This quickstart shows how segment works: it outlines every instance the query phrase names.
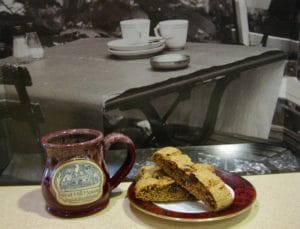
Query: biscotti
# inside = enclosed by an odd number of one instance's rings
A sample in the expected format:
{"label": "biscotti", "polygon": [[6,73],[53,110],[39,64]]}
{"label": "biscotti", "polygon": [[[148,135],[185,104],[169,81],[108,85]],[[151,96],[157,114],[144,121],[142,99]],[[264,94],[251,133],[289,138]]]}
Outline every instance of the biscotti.
{"label": "biscotti", "polygon": [[[136,178],[135,193],[136,197],[144,201],[149,201],[164,202],[184,200],[193,200],[197,199],[186,190],[176,183],[172,178],[168,176],[163,172],[161,168],[156,165],[152,165],[150,166],[143,166],[140,170]],[[214,173],[214,167],[208,164],[199,164],[192,165],[197,169],[202,169],[200,170],[206,169]]]}
{"label": "biscotti", "polygon": [[151,166],[146,166],[142,167],[137,177],[135,188],[135,192],[136,198],[140,199],[144,201],[149,201],[166,202],[170,201],[189,200],[196,198],[179,185],[175,183],[174,179],[171,178],[164,173],[158,166],[153,165]]}
{"label": "biscotti", "polygon": [[184,188],[198,199],[202,200],[212,211],[217,211],[225,208],[229,206],[232,202],[233,198],[230,192],[226,187],[225,184],[220,177],[219,177],[212,171],[205,169],[197,168],[197,165],[193,163],[189,157],[181,152],[180,150],[174,147],[165,147],[155,152],[152,156],[152,160],[169,176],[175,180],[175,182]]}

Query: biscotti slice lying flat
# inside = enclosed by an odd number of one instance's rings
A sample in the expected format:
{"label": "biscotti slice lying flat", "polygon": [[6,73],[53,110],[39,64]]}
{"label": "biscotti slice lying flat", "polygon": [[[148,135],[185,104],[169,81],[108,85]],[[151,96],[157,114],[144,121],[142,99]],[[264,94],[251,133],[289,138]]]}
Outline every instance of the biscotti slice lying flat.
{"label": "biscotti slice lying flat", "polygon": [[[195,197],[189,193],[186,189],[183,188],[175,182],[172,178],[166,175],[161,168],[156,165],[152,165],[150,166],[143,166],[140,170],[136,178],[135,193],[137,198],[146,201],[152,201],[163,202],[184,200],[188,200],[195,199]],[[208,164],[195,164],[194,167],[198,169],[207,169],[214,172],[214,167]]]}
{"label": "biscotti slice lying flat", "polygon": [[190,200],[196,198],[179,185],[175,183],[174,179],[173,179],[168,176],[157,166],[153,165],[154,166],[146,166],[142,167],[137,177],[137,180],[135,186],[135,197],[144,201],[150,201],[165,202],[169,201]]}
{"label": "biscotti slice lying flat", "polygon": [[230,191],[226,188],[225,184],[220,177],[219,177],[213,172],[206,169],[199,169],[191,160],[188,156],[183,154],[180,150],[174,147],[165,147],[155,152],[152,156],[152,160],[169,176],[175,180],[175,182],[179,184],[198,199],[202,200],[212,211],[217,211],[223,209],[227,207],[232,203],[233,199]]}

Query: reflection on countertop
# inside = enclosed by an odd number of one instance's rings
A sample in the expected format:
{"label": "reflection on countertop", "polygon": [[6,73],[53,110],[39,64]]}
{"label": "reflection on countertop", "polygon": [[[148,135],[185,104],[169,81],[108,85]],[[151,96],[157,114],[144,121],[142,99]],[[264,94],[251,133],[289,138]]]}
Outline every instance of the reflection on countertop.
{"label": "reflection on countertop", "polygon": [[[190,156],[193,162],[209,163],[222,170],[236,173],[240,175],[255,175],[277,173],[300,172],[300,154],[292,151],[284,146],[264,143],[253,143],[249,144],[228,144],[218,145],[196,146],[190,146],[178,147],[183,152]],[[40,180],[42,172],[42,168],[40,163],[40,154],[16,154],[10,163],[8,167],[4,170],[0,176],[0,185],[19,185],[40,184]],[[156,148],[148,148],[146,149],[137,149],[136,161],[133,168],[127,176],[126,181],[132,181],[142,166],[152,164],[151,157]],[[113,175],[124,161],[126,156],[126,150],[110,150],[106,155],[105,161],[110,174]]]}
{"label": "reflection on countertop", "polygon": [[[222,170],[236,173],[240,175],[255,175],[276,173],[295,172],[300,172],[300,155],[297,154],[282,146],[277,146],[266,144],[255,144],[234,144],[222,145],[200,146],[194,146],[178,147],[183,152],[190,156],[193,162],[209,163]],[[152,148],[150,149],[138,149],[136,162],[133,168],[127,177],[128,180],[133,180],[141,166],[152,164],[151,157],[152,153],[157,149]],[[111,175],[117,170],[125,156],[126,152],[114,152],[112,151],[107,154],[107,162],[109,169]]]}

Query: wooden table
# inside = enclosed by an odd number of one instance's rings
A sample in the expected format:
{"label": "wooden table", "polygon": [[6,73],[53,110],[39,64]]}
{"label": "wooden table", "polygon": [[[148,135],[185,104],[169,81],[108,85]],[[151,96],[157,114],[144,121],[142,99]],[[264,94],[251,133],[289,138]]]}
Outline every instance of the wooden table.
{"label": "wooden table", "polygon": [[[85,127],[103,130],[102,114],[114,109],[126,110],[131,109],[138,109],[145,115],[151,126],[152,130],[162,144],[167,143],[169,139],[164,127],[170,116],[175,113],[180,117],[187,115],[192,115],[191,120],[203,120],[203,136],[198,137],[204,141],[215,128],[218,114],[222,118],[226,116],[218,113],[220,108],[230,114],[230,118],[223,121],[218,127],[232,132],[241,130],[247,132],[247,128],[241,129],[241,123],[249,122],[249,127],[256,125],[248,134],[267,137],[278,94],[284,63],[285,56],[281,51],[267,48],[217,44],[193,43],[188,43],[184,50],[178,52],[190,55],[191,62],[188,68],[175,71],[155,71],[151,69],[149,58],[124,60],[111,57],[106,50],[108,39],[100,38],[90,38],[82,39],[60,46],[45,49],[45,58],[35,61],[30,61],[23,64],[30,72],[33,83],[28,92],[32,99],[40,103],[46,122],[42,127],[42,133],[64,128]],[[213,87],[211,95],[198,95],[205,98],[209,96],[207,110],[191,103],[184,108],[176,109],[179,103],[190,98],[193,88],[197,86],[211,84]],[[232,99],[240,95],[243,99],[237,103],[224,99],[225,90],[233,81],[239,83],[240,73],[246,73],[248,80],[235,87],[233,85],[232,92],[242,88],[241,94],[231,94],[227,92],[227,98]],[[165,109],[163,112],[152,104],[152,100],[171,93],[177,94],[174,102],[164,99],[160,102]],[[11,58],[1,60],[0,64],[7,63],[21,63]],[[232,130],[233,121],[239,120],[239,125]],[[255,112],[255,116],[240,116],[251,112]],[[263,103],[266,110],[255,109]],[[239,106],[243,112],[233,110],[233,108]],[[5,88],[9,98],[11,93],[9,88]],[[264,66],[270,66],[269,70],[264,69]],[[265,127],[264,131],[255,129]],[[199,117],[200,113],[204,113],[204,117]],[[268,96],[261,95],[264,91]],[[252,101],[248,104],[243,101]],[[225,101],[221,105],[221,99]],[[164,51],[165,54],[171,51]],[[196,97],[196,102],[200,99]],[[232,104],[232,109],[228,104]]]}
{"label": "wooden table", "polygon": [[241,228],[245,229],[262,228],[283,229],[281,228],[296,229],[300,228],[300,223],[299,219],[300,211],[300,185],[299,181],[300,177],[300,173],[289,173],[285,174],[280,174],[249,176],[243,177],[248,180],[255,186],[257,193],[257,199],[251,210],[231,219],[217,222],[203,223],[191,223],[175,222],[156,218],[145,214],[130,206],[129,202],[126,196],[126,192],[130,183],[125,182],[115,189],[108,207],[102,211],[87,217],[72,219],[63,219],[57,218],[47,213],[44,207],[44,203],[39,186],[12,186],[8,187],[4,186],[0,187],[1,217],[1,228],[95,228],[162,228],[166,229],[187,228],[212,228],[216,229],[220,228]]}

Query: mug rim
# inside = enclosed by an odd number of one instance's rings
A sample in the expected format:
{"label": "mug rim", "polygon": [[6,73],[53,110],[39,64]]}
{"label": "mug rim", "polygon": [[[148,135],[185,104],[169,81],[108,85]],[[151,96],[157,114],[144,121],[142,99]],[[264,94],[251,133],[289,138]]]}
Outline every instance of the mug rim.
{"label": "mug rim", "polygon": [[[176,25],[184,25],[188,24],[189,21],[185,19],[170,19],[168,20],[164,20],[159,22],[159,25],[171,25],[169,26]],[[181,24],[178,24],[179,23]]]}
{"label": "mug rim", "polygon": [[120,21],[120,25],[127,25],[133,23],[142,23],[140,22],[146,23],[150,23],[150,19],[136,18],[138,19],[129,19]]}
{"label": "mug rim", "polygon": [[[73,129],[67,129],[54,131],[49,133],[45,135],[41,138],[41,144],[42,144],[44,148],[63,148],[61,147],[68,148],[76,147],[80,146],[91,145],[101,141],[104,137],[103,133],[99,131],[94,129],[82,128],[75,128]],[[60,143],[50,143],[49,141],[54,138],[56,138],[62,136],[74,135],[75,134],[88,134],[93,135],[96,137],[95,138],[81,142],[77,143],[62,144]]]}

